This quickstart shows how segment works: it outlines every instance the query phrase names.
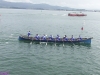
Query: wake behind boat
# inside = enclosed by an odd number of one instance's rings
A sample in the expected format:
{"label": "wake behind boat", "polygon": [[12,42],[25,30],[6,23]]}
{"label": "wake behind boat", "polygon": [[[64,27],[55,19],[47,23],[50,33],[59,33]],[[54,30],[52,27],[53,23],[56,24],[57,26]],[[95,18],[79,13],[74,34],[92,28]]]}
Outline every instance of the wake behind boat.
{"label": "wake behind boat", "polygon": [[53,43],[84,43],[91,44],[91,39],[93,38],[73,38],[75,39],[69,38],[63,38],[65,37],[61,38],[54,38],[46,37],[44,40],[42,37],[38,38],[34,37],[30,37],[26,35],[20,35],[19,38],[20,41],[25,41],[36,42],[40,42]]}

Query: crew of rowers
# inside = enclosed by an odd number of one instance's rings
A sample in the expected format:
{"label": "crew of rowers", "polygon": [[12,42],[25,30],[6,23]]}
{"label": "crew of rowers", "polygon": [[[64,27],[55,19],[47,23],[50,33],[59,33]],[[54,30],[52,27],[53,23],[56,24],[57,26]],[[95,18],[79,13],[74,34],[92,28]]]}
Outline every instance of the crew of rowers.
{"label": "crew of rowers", "polygon": [[[72,34],[72,36],[69,40],[69,37],[68,39],[66,35],[61,39],[59,35],[57,35],[55,39],[53,36],[54,35],[50,35],[48,38],[47,35],[44,34],[41,38],[37,33],[35,37],[33,37],[37,40],[41,40],[39,39],[44,40],[48,40],[46,39],[51,40],[55,40],[59,41],[62,40],[66,41],[70,40],[74,41],[75,39],[73,36]],[[80,36],[80,34],[78,40],[82,40],[82,38]]]}
{"label": "crew of rowers", "polygon": [[[57,40],[57,41],[61,40],[60,36],[58,34],[55,39],[54,37],[53,39],[53,35],[50,35],[48,38],[47,35],[44,34],[41,38],[37,33],[36,36],[35,35],[34,39],[39,40],[48,40],[46,39],[51,40]],[[66,35],[61,39],[65,41],[71,40],[74,41],[75,40],[72,34],[72,36],[69,40],[69,37],[68,39]],[[80,34],[78,40],[82,40],[82,38],[80,36]],[[29,30],[28,35],[28,37],[31,35]]]}

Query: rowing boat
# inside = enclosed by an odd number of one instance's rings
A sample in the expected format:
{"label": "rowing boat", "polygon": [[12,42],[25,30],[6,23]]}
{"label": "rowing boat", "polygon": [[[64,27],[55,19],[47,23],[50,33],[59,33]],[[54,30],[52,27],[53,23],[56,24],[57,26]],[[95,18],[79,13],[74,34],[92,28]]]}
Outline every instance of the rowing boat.
{"label": "rowing boat", "polygon": [[65,38],[60,38],[59,40],[55,38],[52,38],[52,40],[48,38],[44,39],[39,38],[41,39],[37,39],[34,37],[29,37],[26,35],[20,35],[19,38],[20,41],[25,41],[38,42],[43,42],[50,43],[48,42],[55,43],[84,43],[91,44],[91,39],[93,39],[93,37],[89,38],[80,38],[82,39],[78,38],[74,38],[74,40],[70,39],[72,38],[67,38],[67,40],[63,39]]}

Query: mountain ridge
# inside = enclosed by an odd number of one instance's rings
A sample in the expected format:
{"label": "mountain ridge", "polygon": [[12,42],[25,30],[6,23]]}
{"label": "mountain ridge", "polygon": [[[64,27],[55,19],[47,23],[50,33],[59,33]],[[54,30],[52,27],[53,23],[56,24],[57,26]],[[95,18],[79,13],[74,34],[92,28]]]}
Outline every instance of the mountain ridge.
{"label": "mountain ridge", "polygon": [[[53,6],[48,4],[41,3],[41,4],[23,3],[23,2],[8,2],[8,1],[3,1],[3,0],[0,0],[0,8],[17,8],[17,9],[37,9],[37,10],[79,10],[74,8],[70,8],[70,7]],[[85,9],[81,9],[81,10],[85,10]],[[80,9],[79,9],[80,10]]]}

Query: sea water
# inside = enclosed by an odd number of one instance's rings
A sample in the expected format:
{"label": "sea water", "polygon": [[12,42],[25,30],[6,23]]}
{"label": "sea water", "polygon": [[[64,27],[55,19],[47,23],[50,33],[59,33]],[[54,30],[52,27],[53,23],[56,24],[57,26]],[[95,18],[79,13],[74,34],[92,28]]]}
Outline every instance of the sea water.
{"label": "sea water", "polygon": [[[0,72],[3,73],[9,73],[9,75],[99,75],[100,73],[100,33],[99,35],[100,29],[99,30],[100,24],[100,13],[98,12],[82,12],[88,15],[86,16],[82,16],[78,17],[76,16],[74,17],[68,16],[68,12],[69,13],[73,11],[61,11],[41,10],[35,10],[17,9],[0,9],[0,56]],[[20,42],[18,39],[18,38],[20,34],[27,35],[28,31],[31,31],[31,36],[36,36],[34,35],[39,34],[40,36],[44,36],[42,35],[45,34],[48,36],[53,35],[55,38],[57,34],[61,36],[59,37],[63,37],[65,35],[70,38],[72,35],[76,38],[80,36],[79,35],[82,37],[93,37],[92,41],[90,45],[78,45],[71,43],[73,44],[56,44],[55,46],[55,43],[51,44],[39,43],[37,44],[33,42],[34,43]],[[83,27],[83,30],[81,30],[81,27]]]}

